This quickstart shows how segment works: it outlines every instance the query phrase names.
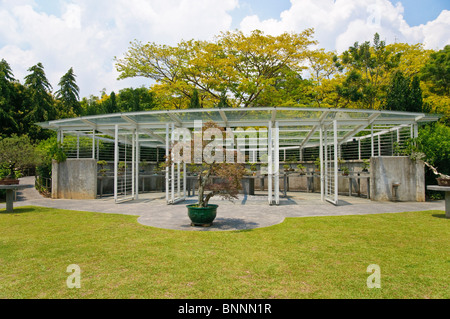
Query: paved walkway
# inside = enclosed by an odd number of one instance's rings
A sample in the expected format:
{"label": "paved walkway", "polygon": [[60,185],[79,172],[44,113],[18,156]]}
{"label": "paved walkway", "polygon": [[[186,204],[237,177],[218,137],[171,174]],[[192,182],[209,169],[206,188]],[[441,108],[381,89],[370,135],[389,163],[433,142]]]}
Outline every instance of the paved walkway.
{"label": "paved walkway", "polygon": [[[206,231],[235,230],[251,229],[272,226],[283,222],[286,217],[334,216],[347,215],[357,215],[432,210],[444,210],[444,200],[421,203],[413,202],[375,202],[365,199],[355,197],[341,196],[339,206],[320,202],[320,194],[292,192],[288,194],[288,198],[281,198],[279,206],[269,206],[264,196],[242,196],[233,203],[212,198],[211,203],[219,204],[218,215],[212,226],[208,228],[196,227],[191,227],[186,208],[187,204],[195,203],[196,198],[191,198],[183,203],[169,206],[165,204],[164,194],[160,193],[141,194],[139,200],[115,204],[113,198],[107,198],[92,200],[55,200],[44,198],[34,189],[34,177],[21,178],[21,184],[29,186],[17,194],[18,201],[14,203],[14,207],[27,206],[38,206],[72,210],[131,215],[138,216],[138,222],[144,225],[160,228],[179,230]],[[0,209],[4,209],[6,205],[0,203]]]}

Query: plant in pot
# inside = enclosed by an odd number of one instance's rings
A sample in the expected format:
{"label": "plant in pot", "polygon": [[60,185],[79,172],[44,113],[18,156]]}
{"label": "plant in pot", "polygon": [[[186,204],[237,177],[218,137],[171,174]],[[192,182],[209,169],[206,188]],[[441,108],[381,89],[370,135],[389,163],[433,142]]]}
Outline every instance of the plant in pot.
{"label": "plant in pot", "polygon": [[108,164],[107,161],[103,160],[101,160],[97,162],[97,165],[101,166],[100,167],[99,171],[97,172],[102,176],[100,177],[104,177],[106,176],[106,172],[110,170],[104,167]]}
{"label": "plant in pot", "polygon": [[363,159],[362,170],[362,172],[368,172],[368,170],[370,166],[370,160],[368,159]]}
{"label": "plant in pot", "polygon": [[35,149],[30,140],[27,136],[23,136],[19,137],[14,134],[12,137],[0,139],[0,164],[9,170],[9,174],[0,181],[0,184],[9,185],[19,184],[19,169],[26,167],[33,166],[39,163],[40,159]]}
{"label": "plant in pot", "polygon": [[298,170],[300,175],[305,175],[305,173],[306,167],[301,164],[298,164],[297,167]]}
{"label": "plant in pot", "polygon": [[291,172],[290,171],[290,165],[286,164],[284,164],[283,167],[285,173]]}
{"label": "plant in pot", "polygon": [[342,175],[344,176],[348,176],[349,174],[349,168],[345,166],[343,166],[341,167]]}
{"label": "plant in pot", "polygon": [[320,172],[321,162],[320,157],[317,157],[315,161],[314,162],[315,167],[316,167],[315,171],[318,172]]}
{"label": "plant in pot", "polygon": [[[234,163],[224,163],[222,158],[221,162],[202,156],[202,167],[198,170],[197,181],[197,189],[198,199],[197,204],[187,205],[188,215],[191,221],[191,226],[198,226],[207,227],[211,226],[217,214],[218,205],[208,204],[212,197],[219,196],[227,200],[234,201],[242,188],[242,179],[245,174],[245,166],[237,162],[237,153],[233,151]],[[212,130],[217,138],[226,138],[225,130],[213,122],[208,122],[203,126],[202,131],[193,134],[200,134],[205,137],[205,132],[209,134]],[[196,151],[205,154],[205,148],[209,147],[207,139],[201,138],[202,143],[194,143],[195,137],[190,143],[189,151],[192,159],[194,159]],[[174,154],[175,144],[172,148],[169,156],[166,160],[166,166],[170,166],[175,160],[177,154]],[[217,146],[212,153],[217,154],[219,150]],[[222,149],[222,155],[226,151]]]}

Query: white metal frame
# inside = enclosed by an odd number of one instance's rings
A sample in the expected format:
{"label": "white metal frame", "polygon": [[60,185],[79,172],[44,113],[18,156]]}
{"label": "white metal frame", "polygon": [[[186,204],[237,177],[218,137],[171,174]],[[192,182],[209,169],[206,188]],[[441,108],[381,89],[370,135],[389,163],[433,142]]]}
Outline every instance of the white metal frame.
{"label": "white metal frame", "polygon": [[[263,127],[268,126],[268,168],[269,178],[268,203],[279,204],[279,148],[299,147],[301,155],[306,147],[319,147],[321,162],[321,194],[322,199],[337,203],[337,186],[332,195],[326,188],[333,180],[337,181],[337,157],[341,144],[356,138],[359,144],[362,139],[371,138],[371,156],[375,155],[375,138],[386,132],[410,126],[412,138],[417,136],[418,124],[439,120],[439,116],[432,116],[421,113],[369,110],[321,108],[271,107],[259,107],[257,108],[241,108],[168,110],[107,114],[58,120],[37,124],[44,128],[58,130],[58,140],[62,143],[64,139],[64,131],[84,135],[92,134],[92,158],[95,158],[95,140],[102,139],[99,135],[108,135],[114,138],[115,151],[114,160],[114,181],[115,185],[114,196],[116,203],[120,201],[117,186],[118,178],[119,142],[124,142],[124,136],[127,136],[132,149],[132,185],[131,198],[137,199],[139,195],[138,186],[140,154],[140,146],[165,148],[168,156],[171,142],[170,129],[176,127],[195,128],[195,118],[207,121],[211,116],[215,116],[217,124],[229,128],[257,126]],[[186,178],[181,179],[181,165],[174,164],[166,169],[166,199],[169,204],[186,199]],[[370,135],[355,137],[359,132],[370,130]],[[331,146],[334,151],[332,162],[327,158]],[[315,116],[294,115],[313,112]],[[349,116],[362,112],[364,116]],[[337,132],[345,132],[339,139]],[[333,169],[333,177],[327,173]],[[332,135],[333,139],[332,144],[328,139]],[[188,113],[188,120],[183,120]],[[149,137],[140,138],[141,134]],[[198,117],[191,116],[198,113]],[[378,141],[378,155],[380,145]],[[302,132],[307,134],[303,137]]]}

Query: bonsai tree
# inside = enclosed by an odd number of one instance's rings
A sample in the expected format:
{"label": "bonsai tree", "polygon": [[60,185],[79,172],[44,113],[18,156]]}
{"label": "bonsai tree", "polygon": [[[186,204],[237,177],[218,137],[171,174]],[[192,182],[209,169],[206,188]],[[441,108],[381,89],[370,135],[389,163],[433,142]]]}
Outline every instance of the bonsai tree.
{"label": "bonsai tree", "polygon": [[304,174],[305,172],[306,167],[301,164],[298,164],[297,167],[298,171],[299,169],[300,174]]}
{"label": "bonsai tree", "polygon": [[370,160],[366,159],[363,159],[363,163],[362,170],[363,172],[367,172],[370,166]]}
{"label": "bonsai tree", "polygon": [[103,160],[101,160],[96,163],[100,166],[99,174],[100,173],[103,177],[106,176],[106,172],[109,170],[103,167],[108,164],[107,161]]}
{"label": "bonsai tree", "polygon": [[39,157],[37,153],[28,136],[23,136],[19,137],[15,135],[11,136],[13,137],[0,139],[0,163],[5,167],[9,168],[9,175],[5,178],[13,180],[17,178],[18,172],[15,170],[24,168],[28,166],[33,166],[39,163]]}
{"label": "bonsai tree", "polygon": [[[213,161],[208,163],[203,157],[202,162],[202,167],[197,171],[198,189],[198,200],[197,207],[208,207],[209,202],[212,197],[218,196],[231,201],[237,198],[238,193],[242,189],[241,180],[245,173],[245,167],[243,164],[237,163],[237,153],[233,152],[234,163],[229,163]],[[224,139],[226,136],[225,130],[213,122],[207,122],[202,129],[202,137],[207,129],[218,129],[221,133]],[[195,148],[201,147],[202,155],[209,142],[202,139],[201,145],[195,145],[193,138],[190,145],[191,159],[194,159]],[[166,158],[166,167],[171,165],[173,162],[173,152],[174,146],[170,152],[169,158]],[[226,149],[222,149],[224,155]]]}
{"label": "bonsai tree", "polygon": [[344,165],[341,169],[342,171],[344,176],[350,175],[349,174],[349,168],[345,166]]}

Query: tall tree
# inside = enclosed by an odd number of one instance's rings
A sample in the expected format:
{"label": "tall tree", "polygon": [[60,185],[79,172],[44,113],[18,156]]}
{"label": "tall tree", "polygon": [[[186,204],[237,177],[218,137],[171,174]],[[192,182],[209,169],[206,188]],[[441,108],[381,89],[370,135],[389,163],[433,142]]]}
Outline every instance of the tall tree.
{"label": "tall tree", "polygon": [[191,109],[196,109],[201,108],[198,91],[197,89],[194,89],[190,100],[189,107]]}
{"label": "tall tree", "polygon": [[39,127],[33,124],[37,122],[47,121],[55,119],[56,115],[53,98],[51,94],[52,87],[46,77],[43,65],[40,63],[28,69],[30,73],[25,78],[25,86],[27,89],[27,98],[29,105],[27,112],[24,118],[25,122],[29,125],[29,132],[32,139],[42,139],[49,136],[49,132],[45,132]]}
{"label": "tall tree", "polygon": [[73,68],[70,68],[67,73],[63,75],[63,76],[60,80],[59,84],[60,89],[56,93],[56,98],[60,100],[64,108],[64,112],[66,116],[75,115],[81,115],[81,108],[79,100],[79,88],[76,82],[76,76],[73,71]]}
{"label": "tall tree", "polygon": [[385,42],[380,40],[380,35],[376,33],[373,40],[373,45],[368,41],[362,44],[356,43],[341,55],[340,59],[336,64],[350,76],[354,77],[355,72],[360,73],[362,81],[360,81],[362,95],[360,101],[360,108],[377,109],[382,102],[382,93],[385,89],[383,81],[384,76],[393,69],[398,66],[400,60],[401,54],[394,54],[391,50],[387,48]]}
{"label": "tall tree", "polygon": [[422,112],[424,111],[423,106],[423,100],[422,91],[420,85],[420,81],[418,76],[414,76],[411,82],[410,87],[410,95],[409,102],[407,106],[407,111],[416,112]]}
{"label": "tall tree", "polygon": [[401,71],[397,71],[394,75],[392,79],[391,84],[388,89],[387,92],[386,102],[385,109],[389,110],[402,111],[407,111],[407,105],[409,104],[411,95],[410,82],[409,78],[405,77]]}
{"label": "tall tree", "polygon": [[[203,41],[184,41],[175,46],[159,45],[154,43],[144,44],[135,41],[122,59],[116,59],[116,67],[120,74],[120,79],[139,76],[147,77],[157,81],[158,90],[170,92],[166,95],[185,99],[184,105],[188,105],[193,93],[193,88],[198,89],[202,94],[202,102],[205,107],[212,107],[217,104],[223,91],[227,94],[229,103],[233,106],[249,107],[260,105],[261,94],[272,89],[279,79],[285,75],[285,70],[299,74],[305,68],[303,64],[305,60],[309,45],[316,43],[312,39],[313,29],[308,29],[301,33],[284,33],[278,36],[265,35],[259,30],[253,31],[249,36],[239,31],[222,33],[211,42]],[[173,108],[179,107],[174,104]]]}
{"label": "tall tree", "polygon": [[9,135],[14,132],[17,128],[17,123],[14,117],[15,112],[13,103],[12,102],[13,98],[14,84],[13,85],[14,80],[12,71],[9,64],[3,58],[0,62],[0,124],[1,122],[0,131],[0,135]]}
{"label": "tall tree", "polygon": [[437,52],[431,54],[428,62],[422,70],[422,79],[431,82],[432,86],[431,91],[437,94],[450,96],[450,45],[446,45],[444,49]]}

